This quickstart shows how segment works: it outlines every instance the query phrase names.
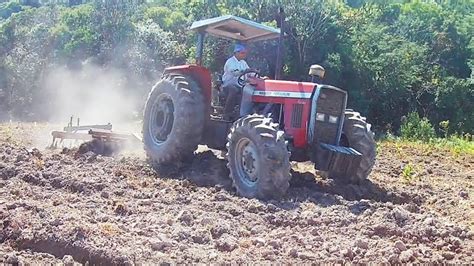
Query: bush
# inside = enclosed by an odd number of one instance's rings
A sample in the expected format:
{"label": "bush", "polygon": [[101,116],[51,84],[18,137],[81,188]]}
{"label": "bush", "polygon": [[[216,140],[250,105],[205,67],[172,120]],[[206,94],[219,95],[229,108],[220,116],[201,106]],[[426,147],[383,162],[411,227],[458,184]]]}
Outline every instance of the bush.
{"label": "bush", "polygon": [[417,112],[412,112],[402,121],[401,130],[401,138],[409,140],[420,140],[426,142],[436,137],[434,128],[426,117],[420,118]]}

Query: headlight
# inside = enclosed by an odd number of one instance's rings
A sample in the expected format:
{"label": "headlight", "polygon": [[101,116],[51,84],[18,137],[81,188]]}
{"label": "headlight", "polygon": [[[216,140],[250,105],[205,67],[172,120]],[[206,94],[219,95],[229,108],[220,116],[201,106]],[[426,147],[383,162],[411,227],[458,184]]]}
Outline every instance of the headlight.
{"label": "headlight", "polygon": [[338,117],[336,116],[329,116],[329,122],[332,123],[337,123],[338,119]]}
{"label": "headlight", "polygon": [[316,113],[316,120],[318,121],[322,121],[322,122],[326,121],[326,115],[328,118],[328,122],[331,123],[338,123],[339,117],[337,116],[328,115],[321,113]]}
{"label": "headlight", "polygon": [[325,121],[325,114],[317,113],[316,116],[316,120],[321,121]]}

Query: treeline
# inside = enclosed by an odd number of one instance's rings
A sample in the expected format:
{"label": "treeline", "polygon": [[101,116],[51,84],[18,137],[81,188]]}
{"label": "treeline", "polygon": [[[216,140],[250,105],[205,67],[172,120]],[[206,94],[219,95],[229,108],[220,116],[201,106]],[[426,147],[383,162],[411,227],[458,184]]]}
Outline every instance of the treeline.
{"label": "treeline", "polygon": [[[429,119],[439,133],[474,133],[474,0],[441,1],[337,0],[283,0],[279,1],[261,0],[248,1],[226,0],[168,0],[146,1],[135,0],[121,1],[0,1],[0,111],[22,119],[46,119],[43,104],[47,104],[42,94],[42,80],[51,66],[66,65],[72,69],[80,68],[85,60],[106,67],[112,66],[124,70],[133,90],[145,95],[164,67],[193,61],[195,50],[195,34],[187,30],[193,21],[226,14],[232,14],[277,27],[278,9],[282,5],[286,14],[286,34],[283,72],[285,79],[308,80],[307,74],[310,64],[322,64],[327,70],[326,83],[348,90],[350,96],[349,105],[365,114],[378,131],[398,133],[403,118],[413,111]],[[231,42],[208,38],[205,51],[206,57],[205,64],[214,72],[221,72],[224,62],[231,53]],[[266,42],[251,46],[249,64],[261,69],[271,76],[275,65],[275,42]],[[449,121],[449,128],[439,127]]]}

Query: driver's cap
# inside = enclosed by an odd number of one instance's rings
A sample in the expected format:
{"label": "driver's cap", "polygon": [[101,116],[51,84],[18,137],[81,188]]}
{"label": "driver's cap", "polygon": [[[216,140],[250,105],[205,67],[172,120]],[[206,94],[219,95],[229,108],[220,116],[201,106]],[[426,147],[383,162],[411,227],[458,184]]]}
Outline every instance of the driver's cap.
{"label": "driver's cap", "polygon": [[234,53],[235,53],[239,52],[244,51],[246,50],[246,46],[242,44],[238,44],[240,43],[236,44],[235,43],[234,49]]}

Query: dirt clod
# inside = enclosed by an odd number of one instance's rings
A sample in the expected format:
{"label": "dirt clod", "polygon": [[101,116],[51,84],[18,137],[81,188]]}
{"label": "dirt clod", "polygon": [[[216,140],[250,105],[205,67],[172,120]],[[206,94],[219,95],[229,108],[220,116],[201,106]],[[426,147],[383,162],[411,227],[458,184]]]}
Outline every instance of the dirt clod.
{"label": "dirt clod", "polygon": [[412,250],[404,250],[406,251],[402,251],[399,257],[399,258],[402,263],[406,263],[413,259],[413,257],[414,255]]}
{"label": "dirt clod", "polygon": [[443,258],[445,258],[447,260],[451,260],[455,258],[455,253],[447,251],[442,253]]}
{"label": "dirt clod", "polygon": [[6,257],[5,262],[8,264],[14,265],[18,265],[20,261],[18,257],[14,254],[8,254]]}
{"label": "dirt clod", "polygon": [[160,239],[154,240],[150,243],[151,249],[155,251],[164,251],[169,248],[173,246],[173,245],[171,240],[165,237],[160,237]]}
{"label": "dirt clod", "polygon": [[402,252],[407,250],[406,246],[405,245],[402,241],[399,241],[395,242],[395,243],[394,247],[400,251],[398,252]]}
{"label": "dirt clod", "polygon": [[62,262],[63,262],[65,266],[73,266],[75,262],[74,261],[73,257],[70,255],[66,255],[62,258]]}
{"label": "dirt clod", "polygon": [[464,199],[468,199],[469,198],[469,194],[465,191],[460,191],[459,194],[460,197]]}
{"label": "dirt clod", "polygon": [[342,256],[343,256],[349,259],[350,260],[352,260],[355,256],[355,255],[351,247],[347,247],[349,248],[345,248],[342,252]]}
{"label": "dirt clod", "polygon": [[289,255],[294,258],[298,257],[299,255],[299,253],[297,249],[293,248],[292,247],[289,251]]}
{"label": "dirt clod", "polygon": [[221,251],[230,252],[237,248],[237,242],[236,238],[230,235],[226,234],[224,235],[216,241],[216,248]]}
{"label": "dirt clod", "polygon": [[357,241],[356,239],[355,246],[362,249],[368,249],[369,247],[369,245],[367,241],[366,240],[358,239]]}

